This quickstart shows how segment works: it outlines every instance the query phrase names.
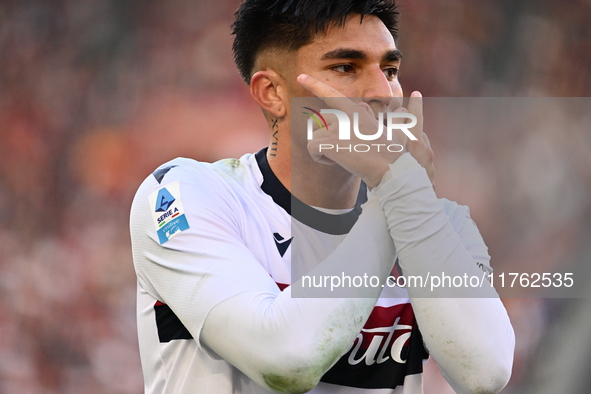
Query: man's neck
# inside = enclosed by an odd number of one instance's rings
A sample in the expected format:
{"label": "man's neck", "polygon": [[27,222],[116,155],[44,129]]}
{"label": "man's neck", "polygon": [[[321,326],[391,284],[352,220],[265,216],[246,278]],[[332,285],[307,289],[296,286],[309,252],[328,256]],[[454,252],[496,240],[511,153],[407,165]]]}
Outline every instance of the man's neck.
{"label": "man's neck", "polygon": [[270,167],[274,174],[290,193],[307,205],[331,209],[345,209],[354,207],[357,200],[360,184],[360,179],[337,165],[326,165],[318,163],[305,153],[299,157],[293,156],[291,152],[279,152],[283,154],[272,155],[267,150],[267,159]]}

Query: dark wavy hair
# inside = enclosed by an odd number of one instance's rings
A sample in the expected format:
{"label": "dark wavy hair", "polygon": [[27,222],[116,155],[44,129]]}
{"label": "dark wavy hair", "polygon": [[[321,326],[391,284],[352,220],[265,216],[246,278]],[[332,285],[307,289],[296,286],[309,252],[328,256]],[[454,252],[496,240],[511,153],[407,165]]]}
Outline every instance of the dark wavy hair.
{"label": "dark wavy hair", "polygon": [[236,20],[232,25],[232,32],[234,36],[233,49],[234,60],[242,78],[249,84],[256,58],[263,50],[276,48],[281,49],[296,50],[312,41],[315,35],[320,31],[324,31],[331,25],[343,26],[348,16],[352,14],[367,15],[374,15],[380,19],[396,41],[398,30],[398,12],[395,0],[245,0],[235,13]]}

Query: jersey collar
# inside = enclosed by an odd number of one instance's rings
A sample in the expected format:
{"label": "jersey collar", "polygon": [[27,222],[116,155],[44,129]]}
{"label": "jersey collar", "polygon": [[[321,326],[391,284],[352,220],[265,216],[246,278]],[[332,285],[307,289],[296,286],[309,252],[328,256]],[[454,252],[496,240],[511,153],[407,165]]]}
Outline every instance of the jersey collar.
{"label": "jersey collar", "polygon": [[361,205],[367,201],[367,186],[362,181],[359,191],[355,207],[352,211],[339,215],[335,215],[322,212],[307,205],[292,195],[277,178],[271,169],[267,160],[267,147],[255,154],[258,165],[263,177],[263,181],[261,185],[261,189],[272,198],[275,203],[280,206],[295,219],[308,226],[322,232],[334,235],[340,235],[347,234],[355,223],[362,211]]}

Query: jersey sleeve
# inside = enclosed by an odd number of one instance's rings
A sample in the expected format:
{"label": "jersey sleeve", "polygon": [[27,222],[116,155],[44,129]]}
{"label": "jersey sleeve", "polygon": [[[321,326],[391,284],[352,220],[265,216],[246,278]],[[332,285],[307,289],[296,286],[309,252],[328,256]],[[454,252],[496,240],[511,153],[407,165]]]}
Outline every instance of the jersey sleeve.
{"label": "jersey sleeve", "polygon": [[259,263],[241,239],[241,227],[240,208],[231,193],[225,192],[223,182],[214,174],[210,174],[196,163],[181,163],[172,168],[163,176],[150,176],[139,189],[132,205],[130,224],[134,262],[140,286],[155,299],[168,305],[179,318],[194,338],[199,338],[204,320],[211,308],[224,300],[240,293],[255,290],[274,294],[279,292],[277,285]]}
{"label": "jersey sleeve", "polygon": [[[410,154],[401,156],[404,171],[391,164],[391,177],[386,177],[378,188],[378,193],[388,221],[389,230],[399,255],[402,271],[408,277],[430,278],[426,286],[408,287],[413,309],[427,348],[440,367],[443,375],[458,393],[481,392],[497,392],[505,386],[509,378],[512,365],[515,340],[513,330],[506,311],[495,290],[486,279],[490,268],[488,251],[475,225],[470,218],[468,209],[447,201],[438,200],[426,172]],[[474,285],[466,278],[475,278],[481,281]],[[456,279],[463,279],[460,284]]]}
{"label": "jersey sleeve", "polygon": [[471,217],[469,207],[457,203],[443,198],[440,201],[452,227],[457,233],[462,243],[466,250],[472,257],[474,264],[486,273],[491,273],[493,269],[490,262],[491,258],[488,252],[488,248],[485,243],[483,238],[475,222]]}

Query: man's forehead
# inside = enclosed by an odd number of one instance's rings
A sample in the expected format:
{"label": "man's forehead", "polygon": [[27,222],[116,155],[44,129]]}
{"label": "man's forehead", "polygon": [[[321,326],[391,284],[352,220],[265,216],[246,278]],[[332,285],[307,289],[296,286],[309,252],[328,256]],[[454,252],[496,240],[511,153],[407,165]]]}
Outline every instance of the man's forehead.
{"label": "man's forehead", "polygon": [[350,14],[343,25],[332,23],[326,30],[318,32],[309,43],[299,48],[296,52],[297,61],[293,61],[293,51],[283,48],[267,48],[258,54],[255,63],[255,70],[270,69],[277,71],[282,75],[297,74],[308,71],[307,66],[321,62],[332,55],[336,56],[340,59],[346,58],[350,59],[359,56],[345,56],[344,52],[350,51],[362,52],[364,57],[384,61],[393,61],[400,60],[402,56],[398,50],[391,33],[380,19],[372,15],[366,15],[362,17],[358,14]]}
{"label": "man's forehead", "polygon": [[311,42],[301,49],[312,50],[324,53],[342,48],[371,50],[372,49],[378,49],[382,51],[396,50],[396,45],[391,33],[380,19],[372,15],[366,15],[362,17],[357,14],[352,14],[347,17],[344,24],[332,23],[326,30],[318,32],[313,38]]}
{"label": "man's forehead", "polygon": [[377,56],[382,59],[393,61],[399,60],[402,56],[396,47],[393,36],[380,19],[372,15],[366,15],[362,18],[357,13],[348,17],[343,25],[333,24],[327,29],[316,34],[310,43],[300,48],[298,52],[300,60],[313,58],[317,60],[348,59],[360,59]]}

